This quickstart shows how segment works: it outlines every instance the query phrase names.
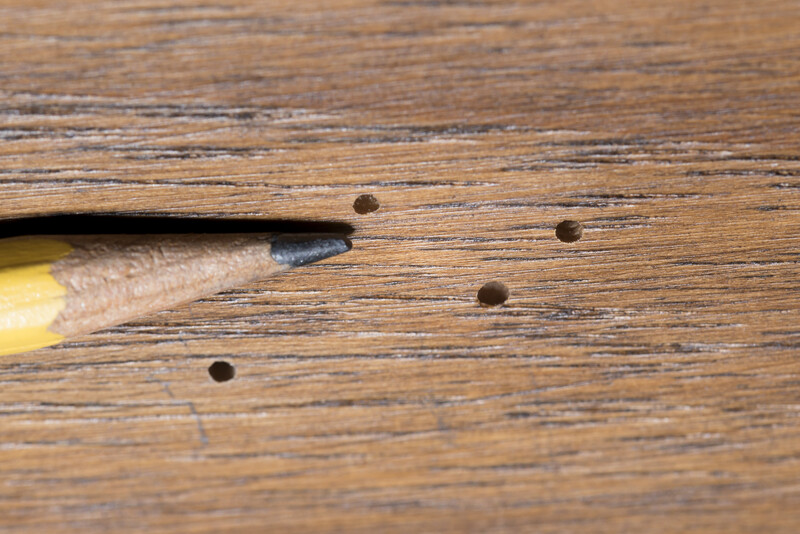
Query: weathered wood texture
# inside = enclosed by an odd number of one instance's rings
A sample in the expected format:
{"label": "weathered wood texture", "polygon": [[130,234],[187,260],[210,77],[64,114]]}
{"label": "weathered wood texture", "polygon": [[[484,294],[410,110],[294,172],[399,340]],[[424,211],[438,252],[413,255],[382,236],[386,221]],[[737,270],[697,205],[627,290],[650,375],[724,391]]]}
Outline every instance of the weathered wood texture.
{"label": "weathered wood texture", "polygon": [[[800,7],[794,0],[340,1],[1,1],[0,6],[0,203],[4,219],[79,213],[336,221],[353,225],[354,250],[337,258],[60,346],[0,360],[0,530],[11,532],[208,532],[237,531],[378,532],[797,532],[800,519]],[[499,308],[479,307],[475,293],[492,279],[506,283],[511,298]],[[566,218],[585,224],[584,239],[570,245],[554,238],[554,226]],[[231,382],[211,382],[206,369],[215,360],[230,361],[238,371]],[[374,194],[382,206],[375,213],[355,214],[352,201],[364,192]]]}

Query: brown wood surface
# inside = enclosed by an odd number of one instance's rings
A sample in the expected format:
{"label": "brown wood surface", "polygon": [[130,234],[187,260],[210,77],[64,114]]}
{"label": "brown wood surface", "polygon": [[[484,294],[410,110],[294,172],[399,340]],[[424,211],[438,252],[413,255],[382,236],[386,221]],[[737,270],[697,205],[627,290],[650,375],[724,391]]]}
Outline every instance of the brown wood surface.
{"label": "brown wood surface", "polygon": [[[94,213],[181,218],[332,221],[353,225],[354,249],[345,255],[72,342],[0,360],[0,532],[653,532],[798,532],[800,520],[800,6],[795,0],[336,1],[1,0],[0,16],[0,215],[25,232],[32,216]],[[481,308],[475,294],[488,281],[503,281],[511,294],[505,306]],[[584,223],[583,240],[568,244],[555,239],[554,226],[566,218]],[[206,370],[217,359],[236,365],[236,379],[216,384]],[[381,204],[377,212],[357,215],[352,204],[360,194],[373,194]]]}

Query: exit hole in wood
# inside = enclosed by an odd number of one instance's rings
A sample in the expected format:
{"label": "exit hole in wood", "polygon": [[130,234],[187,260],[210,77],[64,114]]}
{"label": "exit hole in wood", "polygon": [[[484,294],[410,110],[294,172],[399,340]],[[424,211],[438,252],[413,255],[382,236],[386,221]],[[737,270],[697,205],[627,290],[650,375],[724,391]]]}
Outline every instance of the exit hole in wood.
{"label": "exit hole in wood", "polygon": [[370,194],[361,194],[355,201],[353,205],[354,211],[359,214],[364,214],[373,212],[379,209],[380,205],[376,197]]}
{"label": "exit hole in wood", "polygon": [[478,291],[477,297],[482,306],[495,306],[505,303],[509,296],[509,291],[507,287],[500,282],[488,282]]}
{"label": "exit hole in wood", "polygon": [[564,220],[556,226],[555,234],[560,241],[569,243],[577,241],[582,238],[583,230],[583,226],[580,222],[571,220]]}
{"label": "exit hole in wood", "polygon": [[228,362],[220,361],[215,361],[208,369],[209,374],[214,381],[219,382],[224,382],[233,379],[235,375],[235,367]]}

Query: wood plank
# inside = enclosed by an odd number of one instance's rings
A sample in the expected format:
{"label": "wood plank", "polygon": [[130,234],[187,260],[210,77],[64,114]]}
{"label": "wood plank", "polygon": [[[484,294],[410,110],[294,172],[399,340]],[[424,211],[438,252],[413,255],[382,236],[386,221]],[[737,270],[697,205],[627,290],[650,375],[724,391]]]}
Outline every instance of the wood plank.
{"label": "wood plank", "polygon": [[[796,532],[800,514],[800,303],[800,152],[800,6],[792,0],[621,1],[389,0],[294,1],[3,0],[0,8],[0,233],[125,232],[230,223],[243,227],[352,226],[354,249],[341,257],[50,348],[0,360],[0,532],[197,532],[287,530],[298,532]],[[475,295],[490,280],[504,283],[511,295],[502,307],[481,307]],[[583,223],[583,239],[563,244],[553,230],[564,219]],[[216,384],[206,370],[217,360],[235,365],[235,379]],[[372,213],[356,214],[352,204],[362,194],[373,194],[381,206]]]}

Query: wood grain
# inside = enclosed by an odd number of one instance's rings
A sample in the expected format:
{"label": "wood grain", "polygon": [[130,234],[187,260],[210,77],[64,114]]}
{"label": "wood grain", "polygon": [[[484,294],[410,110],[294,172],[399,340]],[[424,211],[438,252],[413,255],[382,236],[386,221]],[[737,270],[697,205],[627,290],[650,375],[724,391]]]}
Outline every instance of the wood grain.
{"label": "wood grain", "polygon": [[[331,221],[353,225],[354,250],[342,256],[59,346],[0,360],[0,532],[504,532],[795,533],[800,523],[800,151],[800,6],[793,0],[584,0],[509,2],[504,0],[178,1],[152,0],[86,1],[4,0],[0,2],[0,204],[6,220],[62,214],[104,214],[184,218]],[[509,302],[495,309],[478,306],[476,291],[493,279],[509,287]],[[583,239],[571,244],[555,239],[554,227],[567,218],[584,224]],[[206,370],[217,359],[236,365],[236,379],[215,384]],[[351,205],[360,194],[373,194],[381,204],[377,212],[357,215]]]}

